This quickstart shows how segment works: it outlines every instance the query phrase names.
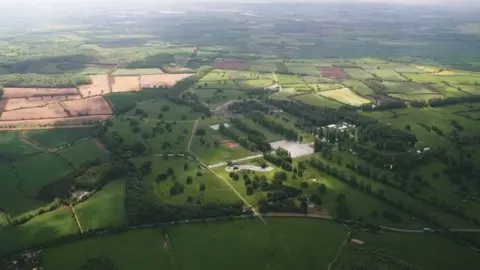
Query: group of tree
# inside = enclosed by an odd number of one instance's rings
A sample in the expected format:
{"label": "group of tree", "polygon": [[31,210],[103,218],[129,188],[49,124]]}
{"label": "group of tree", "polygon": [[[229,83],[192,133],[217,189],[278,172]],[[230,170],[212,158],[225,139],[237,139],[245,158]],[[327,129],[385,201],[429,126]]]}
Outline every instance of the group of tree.
{"label": "group of tree", "polygon": [[299,135],[294,129],[288,128],[281,124],[269,119],[261,112],[256,111],[247,115],[247,118],[248,117],[256,123],[277,134],[280,134],[286,138],[286,139],[294,141],[298,141],[299,139]]}
{"label": "group of tree", "polygon": [[231,129],[226,127],[224,124],[220,124],[219,128],[219,132],[232,140],[237,142],[244,147],[252,151],[257,151],[266,152],[271,150],[271,147],[263,133],[261,133],[256,130],[252,129],[240,120],[238,119],[232,119],[231,123],[236,127],[246,133],[247,133],[247,138],[241,137]]}

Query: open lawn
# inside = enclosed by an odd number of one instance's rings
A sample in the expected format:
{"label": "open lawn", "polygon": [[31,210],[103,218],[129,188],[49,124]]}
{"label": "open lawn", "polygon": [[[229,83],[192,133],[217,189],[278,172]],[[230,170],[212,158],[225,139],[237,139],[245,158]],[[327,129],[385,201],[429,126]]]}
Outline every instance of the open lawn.
{"label": "open lawn", "polygon": [[[480,262],[480,258],[477,253],[463,246],[458,245],[453,241],[435,234],[409,234],[389,233],[380,235],[359,231],[355,231],[352,235],[352,237],[366,242],[360,247],[370,250],[405,261],[421,269],[427,269],[444,270],[457,269],[474,270]],[[448,256],[438,256],[438,254],[448,254]],[[425,258],[429,258],[427,261]]]}
{"label": "open lawn", "polygon": [[25,131],[25,137],[38,144],[50,149],[55,149],[92,136],[98,132],[98,128],[94,127],[85,127],[87,128],[57,129],[35,130]]}
{"label": "open lawn", "polygon": [[13,168],[9,165],[5,165],[1,164],[0,167],[0,208],[9,213],[12,217],[18,215],[22,213],[27,212],[41,206],[42,203],[34,199],[28,198],[23,194],[19,188],[18,183],[18,179],[14,173]]}
{"label": "open lawn", "polygon": [[358,106],[363,104],[370,103],[370,101],[369,100],[357,95],[348,88],[344,88],[340,89],[327,91],[323,91],[316,94],[338,101],[342,103],[347,104],[353,106]]}
{"label": "open lawn", "polygon": [[92,140],[87,140],[87,141],[76,144],[73,146],[62,150],[56,153],[66,160],[72,163],[74,167],[79,168],[85,165],[94,161],[104,161],[108,158],[108,154],[104,150],[100,149],[96,143]]}
{"label": "open lawn", "polygon": [[309,105],[320,107],[325,107],[338,108],[342,106],[343,104],[334,101],[320,96],[315,94],[306,94],[304,95],[299,95],[294,97],[293,99]]}
{"label": "open lawn", "polygon": [[78,218],[84,231],[85,230],[94,229],[106,227],[119,226],[125,222],[124,190],[125,180],[115,180],[108,184],[85,201],[74,206]]}
{"label": "open lawn", "polygon": [[56,210],[37,216],[23,225],[15,226],[0,226],[0,247],[0,254],[21,249],[28,245],[37,244],[63,236],[78,233],[78,228],[72,216],[71,211],[66,207],[61,207]]}
{"label": "open lawn", "polygon": [[43,186],[58,180],[72,170],[67,161],[56,155],[48,153],[44,153],[15,163],[15,167],[18,173],[21,188],[27,196],[35,196],[37,193]]}
{"label": "open lawn", "polygon": [[[310,220],[298,218],[266,218],[267,226],[257,219],[232,221],[202,225],[190,225],[167,228],[173,251],[166,252],[162,246],[162,229],[146,229],[131,231],[123,234],[111,236],[105,236],[53,248],[44,251],[45,268],[53,270],[71,268],[76,269],[86,260],[94,256],[102,256],[110,258],[116,262],[119,270],[136,269],[157,269],[160,264],[163,269],[231,269],[236,270],[253,269],[326,269],[328,264],[332,261],[341,243],[346,235],[346,231],[339,225],[328,221]],[[284,233],[295,228],[296,234]],[[225,247],[225,239],[228,239],[228,248]],[[142,249],[138,249],[138,243],[142,243]],[[239,256],[250,259],[238,260]],[[216,259],[212,260],[211,254],[215,254]],[[207,244],[209,248],[200,248]]]}
{"label": "open lawn", "polygon": [[[153,189],[153,193],[157,196],[160,201],[173,204],[186,204],[189,196],[194,201],[201,201],[206,202],[210,201],[225,202],[235,202],[240,200],[224,182],[209,171],[200,167],[196,162],[181,156],[153,156],[153,157],[137,159],[137,164],[141,164],[146,161],[152,161],[151,172],[146,177],[151,184]],[[171,194],[171,187],[177,182],[185,187],[183,193],[177,194]],[[159,174],[166,174],[168,179],[160,180],[158,177]],[[202,183],[207,188],[203,192],[199,190]],[[190,184],[186,181],[188,176],[192,177],[192,181]],[[173,168],[173,174],[168,175],[168,169]]]}

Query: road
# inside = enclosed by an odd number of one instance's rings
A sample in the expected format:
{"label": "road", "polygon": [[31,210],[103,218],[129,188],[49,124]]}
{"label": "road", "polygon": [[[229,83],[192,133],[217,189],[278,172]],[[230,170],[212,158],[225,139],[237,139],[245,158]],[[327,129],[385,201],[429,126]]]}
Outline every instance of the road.
{"label": "road", "polygon": [[187,147],[187,152],[191,152],[190,151],[191,144],[195,135],[195,133],[198,123],[201,118],[198,118],[194,123],[194,125],[192,129],[192,133],[188,144]]}
{"label": "road", "polygon": [[[255,155],[231,161],[232,162],[234,163],[246,161],[254,159],[263,157],[263,154],[258,154],[256,155]],[[224,166],[228,165],[227,164],[227,162],[222,162],[220,163],[219,163],[207,166],[208,168],[212,169]]]}

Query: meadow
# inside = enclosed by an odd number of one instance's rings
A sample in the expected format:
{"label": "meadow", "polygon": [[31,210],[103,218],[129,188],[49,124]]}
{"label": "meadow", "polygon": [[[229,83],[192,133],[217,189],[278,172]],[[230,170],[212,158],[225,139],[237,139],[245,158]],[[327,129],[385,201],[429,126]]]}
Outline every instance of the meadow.
{"label": "meadow", "polygon": [[339,89],[327,91],[323,91],[318,93],[317,94],[322,96],[348,105],[355,106],[359,106],[363,104],[370,103],[370,101],[369,100],[357,95],[348,88],[343,88]]}
{"label": "meadow", "polygon": [[309,105],[320,107],[327,107],[338,108],[342,106],[342,104],[329,99],[327,99],[318,95],[314,94],[307,94],[303,95],[300,95],[293,97],[293,99]]}
{"label": "meadow", "polygon": [[94,127],[87,127],[85,128],[76,128],[60,129],[56,129],[34,130],[24,131],[24,136],[30,140],[46,148],[51,149],[56,149],[61,147],[78,141],[92,136],[98,132],[98,128]]}
{"label": "meadow", "polygon": [[[276,218],[266,218],[267,225],[256,219],[182,226],[167,228],[172,248],[169,252],[162,248],[162,231],[158,229],[145,229],[132,231],[118,235],[100,237],[45,250],[42,256],[48,269],[78,268],[84,261],[93,256],[102,256],[110,258],[116,262],[118,269],[130,269],[134,268],[149,269],[155,269],[160,265],[165,269],[190,269],[194,268],[209,269],[291,269],[299,267],[301,269],[325,269],[336,253],[346,234],[345,230],[341,226],[331,222],[314,220],[289,218],[284,219]],[[295,234],[284,233],[293,228],[298,228]],[[229,247],[225,248],[225,239],[229,239]],[[249,259],[238,260],[238,255]],[[216,260],[211,260],[211,254],[215,254]],[[142,250],[138,249],[138,243],[142,243]],[[322,248],[322,252],[317,251]],[[120,254],[130,254],[125,256]]]}
{"label": "meadow", "polygon": [[22,157],[35,155],[40,153],[42,151],[29,144],[21,139],[21,133],[13,131],[0,131],[0,160],[5,161],[18,159]]}
{"label": "meadow", "polygon": [[85,165],[92,162],[96,161],[103,162],[108,159],[108,155],[105,150],[100,149],[94,139],[92,139],[79,143],[67,148],[56,153],[69,162],[72,163],[75,168],[80,168]]}

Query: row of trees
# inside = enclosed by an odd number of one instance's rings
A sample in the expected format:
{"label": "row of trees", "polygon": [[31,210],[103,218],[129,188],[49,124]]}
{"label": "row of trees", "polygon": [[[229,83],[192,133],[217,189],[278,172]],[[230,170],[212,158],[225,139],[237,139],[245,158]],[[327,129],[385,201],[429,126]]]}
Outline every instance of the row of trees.
{"label": "row of trees", "polygon": [[257,151],[266,152],[271,150],[271,146],[266,139],[263,133],[259,133],[258,131],[254,130],[249,127],[239,119],[232,119],[231,124],[243,131],[247,133],[247,138],[242,138],[231,129],[222,124],[219,127],[219,132],[220,132],[227,137],[237,142],[244,147],[252,151]]}
{"label": "row of trees", "polygon": [[251,119],[256,123],[275,133],[280,134],[289,140],[298,141],[299,137],[298,133],[294,130],[290,128],[288,128],[281,124],[267,118],[263,113],[257,111],[251,113],[246,116]]}

